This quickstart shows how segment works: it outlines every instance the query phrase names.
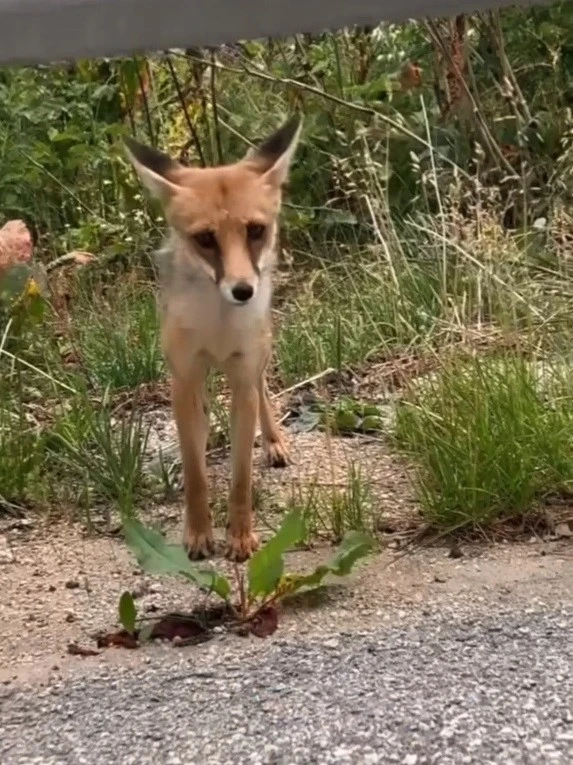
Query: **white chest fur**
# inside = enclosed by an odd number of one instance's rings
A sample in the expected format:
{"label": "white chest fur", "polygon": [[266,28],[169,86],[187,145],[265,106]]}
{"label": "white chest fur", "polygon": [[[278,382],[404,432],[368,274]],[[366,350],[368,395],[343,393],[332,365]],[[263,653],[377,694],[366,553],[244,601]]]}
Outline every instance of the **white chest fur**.
{"label": "white chest fur", "polygon": [[271,274],[267,272],[262,274],[256,293],[246,305],[232,305],[223,295],[220,289],[209,277],[201,275],[201,278],[182,280],[179,284],[173,281],[163,287],[161,299],[163,316],[173,325],[184,331],[191,353],[204,351],[217,363],[223,363],[233,354],[249,352],[254,342],[268,329],[272,287]]}

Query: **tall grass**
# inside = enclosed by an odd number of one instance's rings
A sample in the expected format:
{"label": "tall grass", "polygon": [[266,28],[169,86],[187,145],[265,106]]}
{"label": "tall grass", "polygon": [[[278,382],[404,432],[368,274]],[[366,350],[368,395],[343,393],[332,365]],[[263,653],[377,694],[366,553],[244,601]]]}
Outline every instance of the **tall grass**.
{"label": "tall grass", "polygon": [[88,380],[102,390],[107,389],[135,388],[140,384],[157,381],[163,373],[164,365],[159,336],[159,323],[153,292],[146,285],[138,290],[134,288],[115,290],[107,299],[101,298],[82,303],[74,315],[75,342],[80,353],[84,370]]}
{"label": "tall grass", "polygon": [[412,387],[397,409],[396,436],[398,444],[413,461],[415,486],[426,518],[440,527],[485,526],[493,521],[525,513],[549,495],[571,491],[573,487],[573,384],[567,368],[545,365],[539,366],[518,356],[507,355],[496,359],[466,358],[451,360],[432,378]]}

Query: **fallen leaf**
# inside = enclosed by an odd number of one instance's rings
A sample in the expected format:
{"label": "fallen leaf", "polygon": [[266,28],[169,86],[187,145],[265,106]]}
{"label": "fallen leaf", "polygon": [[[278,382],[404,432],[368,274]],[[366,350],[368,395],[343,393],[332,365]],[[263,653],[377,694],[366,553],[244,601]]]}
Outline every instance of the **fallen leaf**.
{"label": "fallen leaf", "polygon": [[80,646],[74,643],[69,643],[67,649],[68,653],[72,655],[80,656],[84,657],[95,656],[99,655],[100,652],[94,649],[86,647]]}
{"label": "fallen leaf", "polygon": [[117,647],[121,647],[129,649],[134,649],[138,647],[138,630],[133,635],[123,629],[115,632],[101,634],[97,638],[97,648]]}
{"label": "fallen leaf", "polygon": [[95,255],[89,252],[85,251],[73,251],[67,254],[67,258],[72,262],[77,265],[82,266],[90,264],[98,259]]}
{"label": "fallen leaf", "polygon": [[260,610],[250,622],[250,632],[254,635],[261,638],[269,637],[271,635],[278,629],[278,613],[275,607],[269,606]]}
{"label": "fallen leaf", "polygon": [[212,634],[206,625],[191,615],[179,614],[168,614],[153,624],[150,634],[150,640],[161,639],[170,641],[180,645],[187,645],[205,642],[211,638]]}

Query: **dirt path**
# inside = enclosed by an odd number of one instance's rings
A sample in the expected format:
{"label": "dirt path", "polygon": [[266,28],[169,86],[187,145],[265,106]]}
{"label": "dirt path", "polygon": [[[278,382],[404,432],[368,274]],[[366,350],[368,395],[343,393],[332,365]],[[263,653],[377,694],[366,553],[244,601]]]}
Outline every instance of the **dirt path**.
{"label": "dirt path", "polygon": [[[140,612],[179,608],[188,609],[199,602],[197,592],[181,581],[143,575],[120,539],[87,537],[80,528],[61,525],[44,532],[40,529],[10,533],[11,562],[0,564],[1,607],[0,681],[6,684],[51,683],[71,673],[86,672],[115,663],[139,665],[149,661],[150,652],[169,650],[206,651],[206,647],[180,649],[152,646],[133,652],[111,649],[88,659],[69,655],[66,649],[70,643],[94,647],[93,633],[115,625],[118,597],[126,588],[135,591]],[[573,587],[573,546],[569,543],[534,543],[519,545],[500,544],[484,549],[465,547],[461,558],[452,560],[444,549],[426,550],[401,558],[389,566],[396,553],[388,550],[370,561],[342,584],[336,583],[324,599],[310,606],[285,611],[276,637],[371,629],[408,617],[423,618],[456,601],[462,608],[481,608],[489,602],[501,603],[519,600],[534,607],[537,598],[571,598]],[[291,553],[288,566],[300,570],[315,565],[329,550]],[[224,637],[225,650],[242,652],[245,638]],[[176,523],[169,533],[176,539],[180,531]]]}

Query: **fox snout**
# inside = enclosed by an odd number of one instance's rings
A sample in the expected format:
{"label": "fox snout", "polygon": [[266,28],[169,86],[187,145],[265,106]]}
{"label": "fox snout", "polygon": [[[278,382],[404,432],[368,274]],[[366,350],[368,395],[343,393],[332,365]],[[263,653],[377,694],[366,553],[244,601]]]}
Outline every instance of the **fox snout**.
{"label": "fox snout", "polygon": [[252,278],[248,280],[244,278],[235,279],[225,278],[222,279],[219,286],[224,297],[231,303],[237,305],[245,305],[253,298],[256,293],[258,285],[258,279],[254,274]]}

